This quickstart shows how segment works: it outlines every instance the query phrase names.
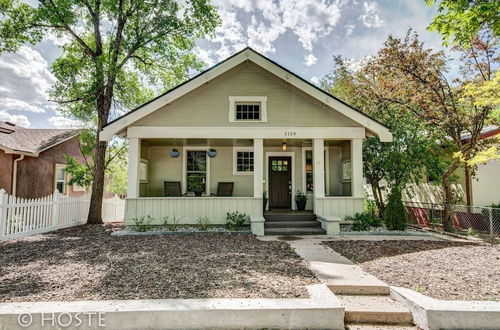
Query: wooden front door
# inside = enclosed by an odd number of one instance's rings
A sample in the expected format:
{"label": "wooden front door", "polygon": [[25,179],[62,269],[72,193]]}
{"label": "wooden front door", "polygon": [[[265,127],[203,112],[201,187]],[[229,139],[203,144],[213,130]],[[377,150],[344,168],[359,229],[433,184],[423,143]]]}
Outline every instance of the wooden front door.
{"label": "wooden front door", "polygon": [[291,157],[269,157],[269,208],[285,208],[290,209],[291,207],[291,169],[292,164]]}

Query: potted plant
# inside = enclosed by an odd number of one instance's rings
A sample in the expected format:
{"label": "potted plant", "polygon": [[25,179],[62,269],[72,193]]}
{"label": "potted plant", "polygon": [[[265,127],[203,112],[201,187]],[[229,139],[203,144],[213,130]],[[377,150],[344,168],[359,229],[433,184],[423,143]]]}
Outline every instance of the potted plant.
{"label": "potted plant", "polygon": [[297,209],[301,211],[305,210],[306,205],[307,201],[307,195],[304,193],[300,191],[297,191],[295,195],[295,200],[297,207]]}
{"label": "potted plant", "polygon": [[268,200],[267,195],[267,193],[265,192],[263,192],[263,211],[265,212]]}
{"label": "potted plant", "polygon": [[190,191],[194,192],[195,196],[201,196],[203,192],[203,177],[199,175],[195,174],[192,174],[188,176],[187,181],[187,187],[188,191]]}

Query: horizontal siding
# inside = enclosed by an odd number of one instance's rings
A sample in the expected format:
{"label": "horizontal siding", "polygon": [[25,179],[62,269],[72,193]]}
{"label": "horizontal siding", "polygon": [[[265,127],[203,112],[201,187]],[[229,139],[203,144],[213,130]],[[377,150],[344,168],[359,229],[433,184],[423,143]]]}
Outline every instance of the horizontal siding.
{"label": "horizontal siding", "polygon": [[[289,126],[302,127],[306,126],[329,127],[359,127],[360,125],[342,114],[326,106],[292,86],[288,85],[279,78],[251,63],[243,63],[201,87],[187,94],[181,98],[159,109],[153,113],[138,121],[133,125],[142,126],[270,126]],[[229,96],[267,96],[267,104],[268,122],[263,123],[249,122],[229,122]]]}

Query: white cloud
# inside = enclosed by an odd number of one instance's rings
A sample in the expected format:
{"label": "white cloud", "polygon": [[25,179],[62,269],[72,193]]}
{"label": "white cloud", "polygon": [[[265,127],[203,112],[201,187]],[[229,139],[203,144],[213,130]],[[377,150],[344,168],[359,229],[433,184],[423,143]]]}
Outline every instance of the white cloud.
{"label": "white cloud", "polygon": [[198,47],[197,46],[194,50],[194,52],[200,60],[201,60],[209,67],[210,67],[215,64],[211,52],[205,49]]}
{"label": "white cloud", "polygon": [[371,28],[371,27],[376,28],[378,28],[384,25],[385,23],[379,16],[379,11],[377,3],[372,1],[373,2],[364,2],[363,4],[364,10],[364,14],[360,15],[359,17],[362,21],[365,26]]}
{"label": "white cloud", "polygon": [[59,128],[69,129],[70,128],[81,128],[85,126],[79,121],[68,118],[61,116],[53,116],[48,119],[49,123],[53,125],[54,127]]}
{"label": "white cloud", "polygon": [[315,64],[317,61],[317,59],[312,53],[305,56],[305,60],[304,64],[307,66],[311,66]]}
{"label": "white cloud", "polygon": [[[274,42],[281,36],[289,31],[295,35],[302,46],[306,51],[311,52],[315,43],[320,39],[330,34],[340,19],[340,8],[347,3],[343,0],[339,0],[335,2],[300,0],[283,0],[279,1],[259,0],[252,1],[240,0],[233,1],[229,0],[215,0],[213,4],[219,7],[219,12],[222,22],[221,26],[216,29],[215,37],[208,40],[214,43],[217,50],[213,51],[219,60],[228,56],[248,45],[260,52],[266,54],[276,52]],[[246,28],[242,27],[245,23]]]}
{"label": "white cloud", "polygon": [[318,85],[320,84],[320,78],[316,77],[318,76],[313,76],[310,80],[313,84]]}
{"label": "white cloud", "polygon": [[353,24],[347,24],[345,25],[346,31],[346,36],[350,36],[353,32],[355,28],[355,25]]}
{"label": "white cloud", "polygon": [[0,56],[0,75],[2,78],[0,81],[0,111],[15,110],[42,113],[53,106],[48,101],[48,92],[55,80],[54,76],[49,71],[48,64],[38,52],[26,46],[22,46],[17,53],[5,53]]}
{"label": "white cloud", "polygon": [[11,122],[17,125],[19,125],[25,127],[29,127],[31,124],[27,117],[24,115],[14,115],[9,113],[5,111],[0,111],[0,121],[6,121]]}

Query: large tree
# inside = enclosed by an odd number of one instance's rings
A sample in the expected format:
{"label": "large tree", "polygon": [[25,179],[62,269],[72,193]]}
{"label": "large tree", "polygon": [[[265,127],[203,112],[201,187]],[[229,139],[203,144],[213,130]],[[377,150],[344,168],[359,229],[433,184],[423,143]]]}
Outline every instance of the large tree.
{"label": "large tree", "polygon": [[439,32],[443,37],[443,43],[447,44],[451,42],[467,47],[474,38],[482,31],[489,30],[496,36],[500,35],[500,21],[499,17],[500,9],[500,1],[496,0],[424,0],[430,5],[438,4],[438,14],[434,17],[433,22],[429,25],[429,30]]}
{"label": "large tree", "polygon": [[205,0],[187,0],[183,1],[167,0],[40,0],[35,5],[18,0],[0,0],[0,51],[16,51],[21,45],[38,43],[50,33],[64,41],[63,54],[53,63],[52,68],[57,80],[52,92],[54,100],[59,103],[61,112],[92,125],[95,131],[95,150],[93,154],[94,167],[91,203],[88,223],[101,223],[101,213],[107,143],[99,139],[99,133],[108,122],[111,115],[115,116],[147,100],[153,93],[144,86],[160,91],[185,78],[189,69],[200,68],[195,56],[190,52],[196,39],[212,32],[219,22],[216,9]]}
{"label": "large tree", "polygon": [[[471,42],[470,47],[458,49],[462,56],[462,65],[460,71],[460,77],[451,81],[447,78],[447,59],[443,52],[426,49],[416,34],[409,31],[405,38],[401,39],[390,35],[382,48],[366,65],[368,77],[391,77],[375,89],[371,78],[365,79],[362,91],[371,97],[385,103],[397,105],[424,121],[429,130],[442,131],[441,140],[443,147],[450,147],[454,154],[446,169],[440,177],[444,189],[445,209],[444,229],[450,231],[454,229],[449,206],[453,200],[450,178],[463,163],[471,160],[488,147],[487,140],[480,140],[480,134],[484,126],[492,120],[494,106],[487,102],[477,102],[473,86],[483,86],[493,79],[498,61],[497,41],[487,32]],[[463,133],[470,133],[470,139],[463,139]]]}

